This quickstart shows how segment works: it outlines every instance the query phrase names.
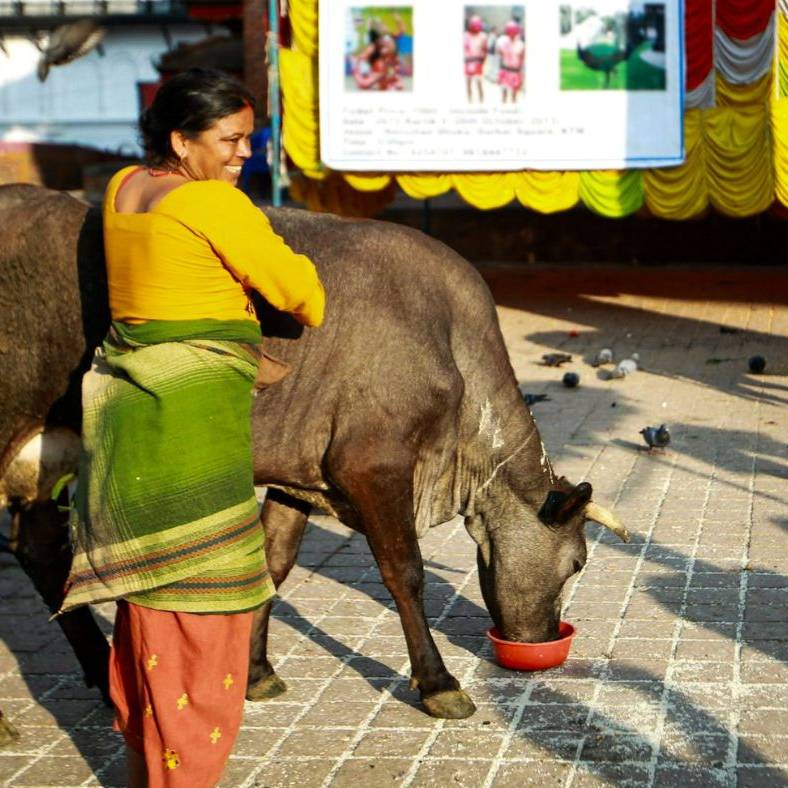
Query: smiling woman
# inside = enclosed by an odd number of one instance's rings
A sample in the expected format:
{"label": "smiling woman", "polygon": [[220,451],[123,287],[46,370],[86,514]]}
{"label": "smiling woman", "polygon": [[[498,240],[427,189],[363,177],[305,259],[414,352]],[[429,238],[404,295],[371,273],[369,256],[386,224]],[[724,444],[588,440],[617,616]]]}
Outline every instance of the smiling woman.
{"label": "smiling woman", "polygon": [[110,664],[110,693],[116,708],[116,728],[123,732],[128,746],[130,786],[214,786],[218,781],[242,720],[252,611],[269,600],[275,591],[266,565],[252,474],[250,422],[251,394],[258,370],[261,334],[249,293],[252,289],[308,326],[322,323],[325,296],[312,261],[292,251],[272,229],[265,216],[235,185],[249,150],[254,103],[242,84],[219,72],[193,69],[166,82],[140,124],[150,166],[124,168],[111,179],[102,208],[112,327],[83,382],[82,454],[73,516],[74,554],[63,611],[96,601],[119,601]]}

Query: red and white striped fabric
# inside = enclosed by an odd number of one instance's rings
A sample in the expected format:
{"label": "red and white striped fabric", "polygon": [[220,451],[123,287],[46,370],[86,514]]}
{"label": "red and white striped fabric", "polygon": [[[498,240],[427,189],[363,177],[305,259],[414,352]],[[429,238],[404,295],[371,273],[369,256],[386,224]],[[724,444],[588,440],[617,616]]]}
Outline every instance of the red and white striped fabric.
{"label": "red and white striped fabric", "polygon": [[[720,75],[728,82],[735,85],[749,85],[764,77],[769,71],[773,62],[776,37],[776,0],[685,0],[685,25],[687,68],[686,79],[686,108],[707,108],[715,106],[716,74]],[[788,0],[780,0],[781,5],[788,5]]]}

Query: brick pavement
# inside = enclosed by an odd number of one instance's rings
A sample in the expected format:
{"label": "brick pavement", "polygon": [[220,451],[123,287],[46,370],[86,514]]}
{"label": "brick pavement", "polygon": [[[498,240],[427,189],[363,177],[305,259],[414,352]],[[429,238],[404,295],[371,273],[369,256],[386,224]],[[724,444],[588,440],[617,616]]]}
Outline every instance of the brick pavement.
{"label": "brick pavement", "polygon": [[[274,662],[291,689],[276,702],[247,705],[244,724],[222,786],[573,786],[774,786],[788,784],[788,624],[786,620],[788,437],[788,276],[778,270],[717,269],[688,274],[673,270],[505,268],[484,269],[499,302],[501,321],[517,374],[527,391],[549,393],[551,400],[534,406],[535,417],[557,469],[574,480],[589,479],[599,500],[613,505],[634,535],[627,546],[589,525],[589,563],[566,594],[565,616],[580,629],[569,660],[561,668],[533,675],[511,673],[494,665],[483,632],[489,624],[478,587],[472,545],[459,521],[432,530],[422,544],[427,575],[427,610],[440,651],[479,707],[466,721],[439,721],[422,714],[407,684],[408,660],[399,622],[363,541],[329,518],[313,517],[298,563],[283,589],[271,630]],[[16,565],[0,555],[0,706],[23,734],[20,742],[0,752],[0,784],[8,786],[123,786],[122,752],[107,710],[80,683],[76,662]],[[644,369],[624,381],[604,381],[584,360],[604,345],[623,355],[638,350]],[[674,437],[667,452],[642,450],[639,428],[666,421]],[[561,372],[535,363],[547,349],[572,352],[576,360]],[[768,357],[767,375],[748,375],[745,359],[757,351]],[[578,390],[563,389],[559,377],[569,367],[582,375]],[[97,611],[110,631],[111,605]],[[721,334],[720,325],[740,330]]]}

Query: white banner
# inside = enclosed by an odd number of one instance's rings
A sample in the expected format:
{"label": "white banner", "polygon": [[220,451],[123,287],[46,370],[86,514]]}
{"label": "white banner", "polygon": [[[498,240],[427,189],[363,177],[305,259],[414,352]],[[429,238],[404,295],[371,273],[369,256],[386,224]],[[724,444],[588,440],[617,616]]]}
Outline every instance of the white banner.
{"label": "white banner", "polygon": [[684,162],[683,130],[684,72],[683,0],[640,2],[633,0],[523,0],[514,3],[423,0],[395,3],[378,0],[320,0],[320,105],[322,161],[334,169],[352,171],[502,171],[524,169],[583,169],[670,166]]}

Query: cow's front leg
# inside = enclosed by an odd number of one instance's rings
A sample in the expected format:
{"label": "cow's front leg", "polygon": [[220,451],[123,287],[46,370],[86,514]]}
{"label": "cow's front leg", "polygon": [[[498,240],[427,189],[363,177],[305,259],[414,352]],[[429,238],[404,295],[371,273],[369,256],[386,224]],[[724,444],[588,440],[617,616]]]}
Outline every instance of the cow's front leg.
{"label": "cow's front leg", "polygon": [[423,564],[415,529],[412,488],[412,468],[380,463],[380,457],[396,457],[396,447],[389,452],[381,450],[375,453],[376,461],[355,456],[350,473],[345,473],[344,487],[361,516],[368,542],[378,565],[384,583],[395,601],[401,620],[411,662],[411,685],[419,689],[423,705],[431,716],[459,720],[471,716],[476,708],[469,696],[462,690],[457,679],[449,673],[431,635],[424,611],[423,597],[424,579]]}
{"label": "cow's front leg", "polygon": [[[261,514],[261,520],[266,535],[265,546],[267,563],[274,585],[278,588],[285,579],[294,565],[311,507],[280,491],[269,489]],[[268,625],[271,609],[270,601],[255,613],[251,636],[249,672],[246,697],[250,700],[269,700],[286,692],[286,684],[275,672],[267,656]]]}
{"label": "cow's front leg", "polygon": [[[67,513],[61,512],[54,500],[13,509],[10,548],[52,613],[59,609],[63,599],[63,591],[71,563],[71,553],[68,536]],[[57,621],[82,667],[86,684],[99,689],[105,701],[109,704],[109,645],[87,606],[58,616]]]}

